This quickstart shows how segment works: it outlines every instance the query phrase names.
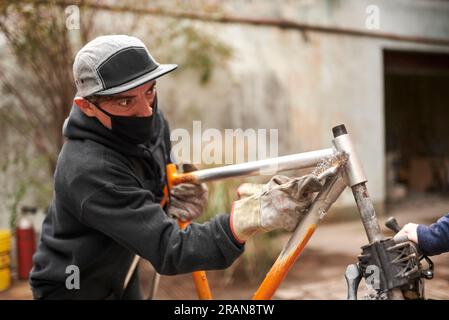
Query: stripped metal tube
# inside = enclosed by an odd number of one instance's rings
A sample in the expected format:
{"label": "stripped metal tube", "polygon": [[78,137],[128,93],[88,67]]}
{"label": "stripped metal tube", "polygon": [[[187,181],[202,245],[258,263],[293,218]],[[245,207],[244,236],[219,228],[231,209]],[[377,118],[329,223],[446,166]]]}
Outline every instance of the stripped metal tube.
{"label": "stripped metal tube", "polygon": [[266,174],[273,175],[279,172],[295,169],[300,169],[313,167],[322,161],[322,159],[332,156],[335,152],[335,150],[331,148],[284,156],[238,164],[206,169],[180,174],[176,172],[176,168],[174,164],[170,164],[171,177],[173,185],[190,182],[205,182],[237,177],[242,176],[246,176]]}
{"label": "stripped metal tube", "polygon": [[242,176],[255,175],[263,174],[265,172],[272,174],[283,171],[295,169],[307,168],[312,167],[319,163],[323,158],[331,156],[334,152],[332,148],[296,154],[267,159],[238,164],[196,171],[194,174],[199,181],[203,182],[220,179]]}
{"label": "stripped metal tube", "polygon": [[383,239],[384,238],[381,232],[380,228],[373,205],[368,193],[366,185],[367,179],[363,171],[362,165],[353,145],[351,138],[343,124],[332,129],[333,130],[334,138],[333,143],[338,151],[344,152],[348,155],[349,160],[345,167],[345,173],[348,180],[348,183],[352,190],[368,239],[371,242]]}

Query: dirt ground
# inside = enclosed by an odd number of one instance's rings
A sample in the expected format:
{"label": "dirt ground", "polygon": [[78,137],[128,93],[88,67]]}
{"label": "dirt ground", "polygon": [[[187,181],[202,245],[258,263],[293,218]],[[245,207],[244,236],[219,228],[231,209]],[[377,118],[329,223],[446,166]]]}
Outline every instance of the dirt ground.
{"label": "dirt ground", "polygon": [[[342,223],[324,224],[318,228],[305,250],[283,282],[275,294],[274,299],[346,299],[346,285],[343,274],[347,265],[355,262],[361,246],[367,242],[363,227],[359,221],[351,221]],[[399,204],[388,206],[388,216],[395,216],[401,224],[412,222],[429,224],[449,211],[449,198],[431,197],[418,196]],[[234,277],[225,277],[223,271],[209,271],[207,274],[214,299],[250,299],[252,295],[257,289],[259,283],[251,281],[240,274],[234,272]],[[197,299],[192,279],[190,274],[174,276],[161,276],[155,299]],[[426,292],[427,298],[436,299],[449,299],[449,254],[432,257],[435,267],[435,274],[434,279],[426,282]],[[31,299],[31,294],[27,282],[14,280],[10,289],[0,293],[0,299]],[[148,293],[149,281],[151,274],[151,268],[146,262],[140,265],[143,292]],[[281,246],[287,240],[288,236],[282,236],[274,240]],[[363,296],[365,290],[362,282],[359,291],[359,296]],[[382,225],[385,218],[380,218]],[[274,254],[273,261],[277,258]]]}

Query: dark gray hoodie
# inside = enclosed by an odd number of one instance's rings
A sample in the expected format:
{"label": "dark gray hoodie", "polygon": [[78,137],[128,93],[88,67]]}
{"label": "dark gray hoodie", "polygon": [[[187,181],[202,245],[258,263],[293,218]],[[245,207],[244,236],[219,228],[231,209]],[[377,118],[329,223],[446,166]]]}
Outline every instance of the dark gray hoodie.
{"label": "dark gray hoodie", "polygon": [[[102,125],[96,118],[87,117],[74,105],[64,127],[64,134],[67,139],[59,155],[54,178],[54,196],[42,228],[41,241],[33,258],[34,266],[30,276],[30,282],[35,299],[89,299],[126,298],[123,288],[124,281],[134,255],[137,254],[150,262],[159,273],[169,275],[192,272],[197,270],[220,269],[228,267],[243,252],[243,248],[234,238],[230,229],[228,215],[222,215],[204,224],[191,223],[186,230],[180,230],[175,221],[168,217],[159,203],[165,181],[165,165],[168,161],[170,146],[168,125],[160,112],[155,115],[154,134],[147,146],[142,145],[136,146],[128,144]],[[80,273],[80,289],[66,289],[66,279],[71,273],[66,273],[66,268],[71,265],[78,266]],[[134,274],[131,286],[138,287],[138,276]],[[127,296],[135,299],[140,295],[135,293]]]}

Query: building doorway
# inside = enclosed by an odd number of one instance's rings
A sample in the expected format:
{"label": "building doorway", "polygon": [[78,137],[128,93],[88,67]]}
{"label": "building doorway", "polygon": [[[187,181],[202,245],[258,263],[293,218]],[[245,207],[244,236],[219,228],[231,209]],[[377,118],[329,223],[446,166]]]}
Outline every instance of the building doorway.
{"label": "building doorway", "polygon": [[387,202],[394,202],[412,196],[428,194],[449,196],[449,54],[385,50],[383,55],[384,59],[385,124],[386,168],[386,178]]}

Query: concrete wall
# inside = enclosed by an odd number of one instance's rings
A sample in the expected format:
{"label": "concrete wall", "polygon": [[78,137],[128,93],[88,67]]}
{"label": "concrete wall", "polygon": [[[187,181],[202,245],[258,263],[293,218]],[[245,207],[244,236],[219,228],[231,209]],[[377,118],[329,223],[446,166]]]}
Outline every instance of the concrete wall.
{"label": "concrete wall", "polygon": [[[279,128],[279,154],[286,154],[330,147],[332,138],[331,127],[342,123],[346,124],[352,136],[365,168],[369,181],[368,187],[372,198],[381,210],[385,194],[385,179],[383,69],[382,53],[385,48],[430,51],[449,51],[449,46],[431,45],[354,36],[292,30],[283,30],[275,27],[234,24],[199,23],[203,29],[216,35],[233,48],[234,54],[229,64],[230,71],[217,71],[209,84],[194,95],[176,91],[176,79],[180,80],[188,75],[171,76],[161,80],[162,97],[172,97],[163,101],[168,105],[173,102],[178,110],[188,110],[187,106],[193,105],[200,110],[207,111],[198,113],[205,126],[226,127]],[[362,1],[356,0],[334,1],[242,1],[227,1],[225,11],[233,15],[255,18],[287,19],[298,22],[368,31],[365,27],[367,5],[375,4],[380,8],[380,29],[372,32],[388,32],[400,35],[449,39],[449,2],[439,1]],[[337,204],[342,208],[353,204],[352,194],[347,191]],[[183,96],[182,101],[176,98],[179,93]]]}
{"label": "concrete wall", "polygon": [[[275,27],[237,24],[225,24],[195,21],[197,26],[222,40],[233,49],[233,55],[227,63],[214,70],[212,80],[205,85],[198,85],[198,75],[180,66],[178,71],[159,80],[158,89],[162,109],[166,112],[173,129],[182,128],[192,129],[192,120],[202,120],[202,128],[255,128],[279,129],[279,155],[331,147],[331,127],[343,123],[347,125],[364,165],[369,181],[368,187],[372,198],[381,210],[385,196],[383,71],[382,52],[385,48],[430,51],[449,51],[449,46],[430,45],[354,36],[280,29]],[[256,18],[285,19],[310,24],[367,31],[365,24],[367,16],[366,9],[368,5],[377,5],[380,10],[380,29],[373,32],[388,32],[406,36],[417,36],[449,39],[449,1],[421,0],[304,0],[300,1],[244,0],[223,1],[224,13],[241,17]],[[1,201],[0,227],[7,227],[9,218],[6,201]],[[354,207],[351,193],[347,192],[338,202],[339,208]],[[152,37],[147,31],[138,35],[144,39],[151,49]],[[153,16],[142,16],[138,19],[148,19],[149,24],[155,21]],[[111,33],[124,32],[115,28]],[[166,63],[177,63],[177,61],[159,61]]]}

